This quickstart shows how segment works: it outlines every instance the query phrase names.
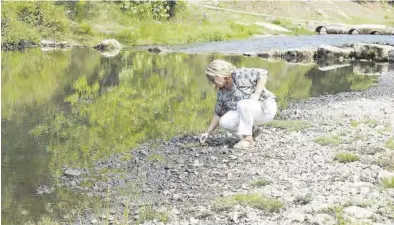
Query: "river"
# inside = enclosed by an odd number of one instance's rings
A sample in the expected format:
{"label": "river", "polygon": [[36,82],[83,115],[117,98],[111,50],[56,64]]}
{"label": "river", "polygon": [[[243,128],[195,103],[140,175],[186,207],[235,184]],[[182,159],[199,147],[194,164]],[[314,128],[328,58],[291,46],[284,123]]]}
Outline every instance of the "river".
{"label": "river", "polygon": [[[48,214],[56,216],[85,202],[85,198],[79,198],[73,190],[60,189],[48,194],[37,194],[36,189],[45,185],[52,186],[58,183],[57,177],[64,173],[64,167],[88,168],[94,160],[107,157],[114,153],[126,151],[150,139],[160,138],[165,139],[179,134],[198,133],[205,129],[212,115],[216,96],[214,90],[205,77],[204,70],[211,60],[218,58],[227,59],[239,67],[259,67],[268,69],[270,73],[267,87],[277,95],[280,108],[285,108],[291,99],[299,99],[328,94],[364,90],[377,82],[377,76],[367,76],[359,73],[366,69],[383,68],[372,63],[348,65],[337,69],[325,71],[315,64],[297,65],[279,61],[268,61],[257,58],[216,54],[194,54],[178,53],[158,55],[138,50],[123,50],[115,58],[104,58],[97,51],[85,48],[67,50],[45,51],[38,49],[29,49],[23,52],[2,52],[2,187],[2,224],[21,224]],[[256,40],[222,43],[200,44],[178,49],[188,53],[220,51],[218,52],[249,51],[262,47],[267,40]],[[315,43],[331,43],[335,36],[303,37],[306,42],[313,39]],[[283,47],[294,47],[294,44],[280,41],[290,39],[285,37],[271,39]],[[369,41],[389,40],[383,36],[370,36]],[[244,43],[243,47],[238,45]]]}

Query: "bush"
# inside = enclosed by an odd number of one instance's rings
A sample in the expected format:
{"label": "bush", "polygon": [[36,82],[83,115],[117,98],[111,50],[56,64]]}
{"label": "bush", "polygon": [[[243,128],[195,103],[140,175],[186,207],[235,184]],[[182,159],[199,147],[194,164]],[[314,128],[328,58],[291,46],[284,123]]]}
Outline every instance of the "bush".
{"label": "bush", "polygon": [[156,20],[163,21],[175,16],[175,8],[176,2],[174,1],[133,1],[126,0],[122,2],[122,4],[121,9],[125,12],[133,16],[135,16],[139,18],[139,19],[152,18]]}
{"label": "bush", "polygon": [[66,34],[69,28],[69,22],[64,12],[63,6],[55,6],[53,2],[3,2],[2,5],[3,8],[2,13],[2,46],[14,46],[23,43],[37,43],[40,38],[52,38],[57,39],[62,35]]}

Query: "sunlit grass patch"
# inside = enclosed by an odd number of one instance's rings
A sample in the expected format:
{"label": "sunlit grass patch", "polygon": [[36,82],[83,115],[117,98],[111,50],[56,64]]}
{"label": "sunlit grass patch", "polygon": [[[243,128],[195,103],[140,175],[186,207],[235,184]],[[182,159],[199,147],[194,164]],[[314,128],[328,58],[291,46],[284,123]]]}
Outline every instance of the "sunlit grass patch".
{"label": "sunlit grass patch", "polygon": [[357,161],[359,160],[359,157],[356,155],[350,152],[340,152],[335,155],[334,159],[341,163],[347,163]]}
{"label": "sunlit grass patch", "polygon": [[141,224],[147,221],[157,220],[164,223],[168,221],[170,217],[170,213],[168,212],[160,212],[153,208],[153,206],[145,206],[139,210],[139,218],[137,222],[137,224]]}
{"label": "sunlit grass patch", "polygon": [[221,211],[225,211],[229,210],[236,205],[239,204],[243,206],[247,206],[258,209],[270,212],[278,212],[282,207],[283,209],[283,204],[279,200],[272,198],[256,193],[252,194],[238,194],[230,196],[217,199],[212,203],[212,209],[217,212]]}
{"label": "sunlit grass patch", "polygon": [[394,177],[389,177],[391,178],[386,178],[382,179],[382,181],[384,185],[384,187],[389,188],[394,188]]}
{"label": "sunlit grass patch", "polygon": [[385,144],[385,147],[389,149],[394,150],[394,138],[392,137],[388,139]]}
{"label": "sunlit grass patch", "polygon": [[272,183],[271,181],[263,179],[259,179],[254,181],[250,184],[255,187],[260,187],[268,185]]}
{"label": "sunlit grass patch", "polygon": [[339,145],[341,142],[340,136],[338,135],[325,135],[327,136],[322,136],[315,139],[313,140],[317,143],[324,146],[325,145]]}

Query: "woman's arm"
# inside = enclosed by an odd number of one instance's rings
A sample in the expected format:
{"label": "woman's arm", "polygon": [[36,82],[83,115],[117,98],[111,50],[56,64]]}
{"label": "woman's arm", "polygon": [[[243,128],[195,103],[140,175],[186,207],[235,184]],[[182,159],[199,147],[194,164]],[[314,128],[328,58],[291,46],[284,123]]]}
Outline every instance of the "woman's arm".
{"label": "woman's arm", "polygon": [[202,134],[200,138],[200,143],[204,145],[206,140],[209,136],[217,127],[219,125],[220,117],[215,114],[208,128],[207,132]]}
{"label": "woman's arm", "polygon": [[207,133],[210,134],[216,129],[219,124],[220,118],[220,117],[215,114],[208,128]]}
{"label": "woman's arm", "polygon": [[255,92],[253,92],[259,96],[260,96],[260,95],[264,89],[267,81],[267,74],[261,74],[260,78],[257,83],[256,85]]}
{"label": "woman's arm", "polygon": [[254,93],[251,95],[251,99],[259,100],[257,99],[259,99],[262,92],[265,88],[266,82],[267,82],[267,78],[268,74],[260,74],[260,78],[257,82]]}

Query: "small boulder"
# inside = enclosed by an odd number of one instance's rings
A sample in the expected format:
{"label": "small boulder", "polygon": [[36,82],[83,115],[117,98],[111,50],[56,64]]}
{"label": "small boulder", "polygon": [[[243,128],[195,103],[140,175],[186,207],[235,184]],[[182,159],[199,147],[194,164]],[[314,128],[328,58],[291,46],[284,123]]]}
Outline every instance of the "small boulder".
{"label": "small boulder", "polygon": [[364,43],[357,43],[352,46],[353,50],[349,57],[355,57],[353,58],[358,59],[371,60],[381,62],[385,62],[389,61],[389,52],[390,54],[390,58],[391,58],[393,53],[391,53],[393,50],[394,52],[394,47],[389,45],[370,44]]}
{"label": "small boulder", "polygon": [[341,48],[333,46],[327,45],[322,45],[320,46],[319,46],[315,54],[314,58],[320,61],[322,60],[325,61],[325,60],[332,61],[339,60],[340,58],[345,59],[349,59],[350,56],[353,50],[352,48]]}
{"label": "small boulder", "polygon": [[77,177],[81,175],[81,171],[77,169],[68,168],[64,173],[64,175],[71,177]]}
{"label": "small boulder", "polygon": [[173,52],[173,51],[164,47],[159,47],[158,46],[154,47],[148,48],[148,52],[157,54],[164,53],[168,53]]}
{"label": "small boulder", "polygon": [[373,216],[373,212],[369,211],[366,209],[356,206],[350,206],[344,209],[344,213],[351,217],[358,219],[365,219],[369,218]]}
{"label": "small boulder", "polygon": [[394,50],[390,50],[388,53],[388,61],[394,63]]}
{"label": "small boulder", "polygon": [[99,51],[103,51],[120,50],[121,49],[121,45],[120,44],[117,40],[113,39],[107,39],[100,42],[100,43],[93,47],[93,48],[99,50]]}
{"label": "small boulder", "polygon": [[383,180],[393,178],[394,176],[394,172],[386,171],[387,170],[383,170],[381,171],[380,171],[377,177],[377,181],[380,183],[384,182],[383,181]]}

